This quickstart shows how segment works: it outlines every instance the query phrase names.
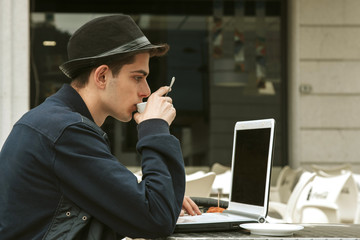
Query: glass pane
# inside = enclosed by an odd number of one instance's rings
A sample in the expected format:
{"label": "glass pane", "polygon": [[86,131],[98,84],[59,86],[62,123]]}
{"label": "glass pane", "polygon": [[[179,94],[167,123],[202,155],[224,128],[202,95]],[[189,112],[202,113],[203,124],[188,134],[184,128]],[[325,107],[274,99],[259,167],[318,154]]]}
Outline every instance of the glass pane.
{"label": "glass pane", "polygon": [[[164,57],[151,59],[150,66],[149,84],[152,90],[169,83],[171,78],[175,75],[176,81],[170,94],[177,110],[177,116],[170,130],[181,142],[186,166],[211,166],[215,161],[229,166],[231,161],[233,127],[236,121],[263,118],[275,118],[277,122],[277,135],[275,147],[275,165],[286,165],[286,135],[284,131],[286,123],[286,107],[283,73],[282,59],[283,33],[280,11],[282,1],[246,1],[238,0],[228,1],[216,0],[214,1],[200,1],[204,6],[203,11],[188,11],[164,6],[152,1],[159,8],[146,11],[140,6],[129,12],[152,43],[167,42],[171,47],[169,53]],[[36,106],[70,80],[61,73],[58,66],[67,60],[66,47],[69,37],[76,29],[89,20],[107,14],[94,12],[74,13],[68,13],[40,11],[31,13],[31,107]],[[140,164],[135,148],[137,137],[135,122],[123,123],[108,118],[103,127],[110,137],[113,153],[127,166],[136,166]],[[173,1],[179,6],[190,1]]]}

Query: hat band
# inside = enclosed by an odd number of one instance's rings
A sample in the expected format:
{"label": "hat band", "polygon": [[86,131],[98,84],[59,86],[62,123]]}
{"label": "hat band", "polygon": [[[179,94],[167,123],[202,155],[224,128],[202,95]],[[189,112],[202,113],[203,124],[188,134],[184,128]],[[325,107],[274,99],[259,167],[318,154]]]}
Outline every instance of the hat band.
{"label": "hat band", "polygon": [[140,49],[145,46],[147,45],[151,45],[150,41],[144,36],[141,37],[136,39],[132,41],[118,47],[109,51],[102,53],[96,56],[97,57],[107,56],[110,55],[119,53],[124,52],[134,51]]}

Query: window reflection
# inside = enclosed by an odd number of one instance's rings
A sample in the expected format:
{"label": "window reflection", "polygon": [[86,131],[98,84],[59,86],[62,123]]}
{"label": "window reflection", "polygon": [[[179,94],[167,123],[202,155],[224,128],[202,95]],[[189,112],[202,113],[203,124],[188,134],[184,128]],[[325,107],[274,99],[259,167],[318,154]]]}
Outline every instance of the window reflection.
{"label": "window reflection", "polygon": [[[172,76],[176,76],[176,82],[170,95],[177,110],[177,116],[171,128],[172,133],[179,138],[182,146],[186,166],[211,166],[215,161],[230,166],[231,158],[233,126],[236,121],[271,117],[277,120],[277,135],[275,147],[275,165],[284,165],[286,161],[286,142],[283,124],[285,124],[284,99],[285,89],[283,85],[281,59],[282,52],[281,16],[266,4],[268,1],[250,1],[236,0],[230,1],[214,0],[211,5],[212,12],[197,14],[143,14],[139,8],[139,13],[131,15],[152,43],[167,42],[171,48],[166,57],[154,58],[150,61],[150,73],[148,80],[152,90],[169,83]],[[57,67],[67,60],[66,47],[69,37],[79,26],[96,17],[106,15],[102,13],[60,13],[32,12],[31,17],[31,106],[35,107],[69,81]],[[135,151],[137,135],[135,122],[122,123],[108,117],[103,127],[110,137],[112,151],[126,166],[140,166],[139,158]],[[280,8],[282,1],[273,1],[275,7]]]}

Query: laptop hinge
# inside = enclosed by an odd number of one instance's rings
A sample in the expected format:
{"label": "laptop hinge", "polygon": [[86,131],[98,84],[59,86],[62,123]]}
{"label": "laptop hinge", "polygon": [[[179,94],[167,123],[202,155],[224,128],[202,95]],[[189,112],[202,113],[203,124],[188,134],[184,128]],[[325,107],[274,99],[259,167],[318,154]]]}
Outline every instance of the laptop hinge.
{"label": "laptop hinge", "polygon": [[266,221],[265,217],[258,214],[253,214],[245,212],[238,211],[234,210],[224,210],[223,213],[227,213],[235,215],[239,215],[243,216],[256,220],[260,223],[264,223]]}

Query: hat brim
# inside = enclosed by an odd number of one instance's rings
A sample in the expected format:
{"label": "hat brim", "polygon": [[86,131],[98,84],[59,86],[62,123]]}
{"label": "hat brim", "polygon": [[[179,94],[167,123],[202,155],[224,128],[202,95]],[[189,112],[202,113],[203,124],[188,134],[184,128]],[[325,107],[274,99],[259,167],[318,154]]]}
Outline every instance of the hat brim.
{"label": "hat brim", "polygon": [[162,56],[166,54],[170,47],[166,44],[162,44],[158,45],[148,44],[148,45],[140,47],[142,48],[124,50],[124,49],[117,51],[112,51],[108,53],[102,54],[101,56],[97,56],[75,59],[66,62],[59,66],[60,70],[68,77],[72,79],[76,77],[84,70],[95,66],[109,58],[115,57],[116,56],[127,55],[131,53],[135,54],[139,52],[149,52],[151,57],[158,56]]}

